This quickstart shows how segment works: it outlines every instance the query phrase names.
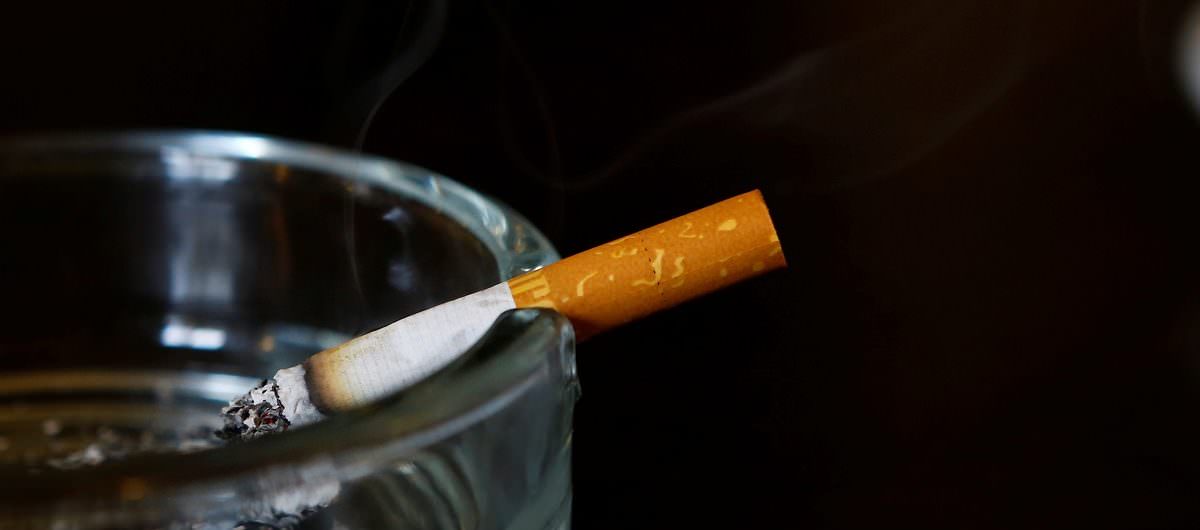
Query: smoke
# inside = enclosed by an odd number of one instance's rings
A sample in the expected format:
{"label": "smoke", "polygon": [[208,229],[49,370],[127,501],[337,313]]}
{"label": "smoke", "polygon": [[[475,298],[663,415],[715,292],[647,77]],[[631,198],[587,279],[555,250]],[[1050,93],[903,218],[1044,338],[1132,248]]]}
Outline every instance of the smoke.
{"label": "smoke", "polygon": [[885,176],[915,162],[938,147],[996,102],[1025,73],[1029,62],[1029,12],[1024,2],[1013,2],[1000,9],[962,2],[916,12],[868,35],[800,57],[784,67],[775,77],[738,96],[745,110],[737,116],[745,128],[761,127],[771,131],[775,138],[795,148],[802,158],[796,161],[816,180],[839,188]]}
{"label": "smoke", "polygon": [[[411,0],[396,23],[392,57],[379,69],[358,86],[335,115],[333,130],[335,135],[341,135],[353,129],[353,150],[358,153],[363,150],[368,133],[376,115],[387,99],[428,61],[438,46],[446,26],[448,15],[448,0]],[[370,310],[359,272],[355,215],[355,190],[348,186],[343,196],[343,229],[348,263],[358,315],[359,332],[364,331]],[[355,27],[349,27],[343,33],[356,31]]]}
{"label": "smoke", "polygon": [[877,178],[912,163],[939,146],[995,102],[1026,72],[1029,62],[1031,1],[1019,0],[994,7],[956,1],[945,5],[925,4],[842,41],[814,49],[799,51],[766,75],[736,91],[676,113],[631,136],[631,140],[600,167],[587,171],[563,174],[558,156],[552,112],[544,108],[546,97],[526,63],[520,65],[539,102],[539,119],[546,131],[551,167],[539,166],[511,145],[509,151],[522,169],[555,190],[578,192],[589,190],[630,165],[668,139],[689,127],[720,124],[762,137],[792,153],[789,167],[802,168],[812,184],[842,186]]}

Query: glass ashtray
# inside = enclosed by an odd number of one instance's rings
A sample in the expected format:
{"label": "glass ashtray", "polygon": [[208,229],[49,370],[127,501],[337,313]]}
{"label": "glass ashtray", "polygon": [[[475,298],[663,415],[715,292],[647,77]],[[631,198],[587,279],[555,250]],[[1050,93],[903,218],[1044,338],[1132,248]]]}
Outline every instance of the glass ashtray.
{"label": "glass ashtray", "polygon": [[567,528],[571,504],[570,463],[572,410],[578,396],[572,328],[558,313],[540,310],[510,310],[459,360],[418,384],[374,404],[280,435],[223,446],[204,437],[220,426],[219,408],[280,368],[296,364],[307,356],[435,304],[478,290],[557,260],[556,252],[536,228],[510,209],[456,182],[418,167],[308,144],[234,133],[174,131],[28,137],[0,139],[0,292],[5,300],[0,320],[0,528],[108,529],[123,528],[217,529],[290,527],[312,529],[447,528]]}

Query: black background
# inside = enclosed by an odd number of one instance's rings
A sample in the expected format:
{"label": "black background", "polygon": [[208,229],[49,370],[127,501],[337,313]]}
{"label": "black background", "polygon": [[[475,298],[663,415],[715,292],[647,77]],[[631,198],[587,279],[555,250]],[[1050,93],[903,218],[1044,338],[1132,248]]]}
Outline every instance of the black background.
{"label": "black background", "polygon": [[[715,2],[480,0],[314,3],[246,0],[179,4],[25,4],[0,14],[0,126],[4,132],[141,127],[242,129],[351,147],[428,166],[508,202],[534,220],[565,255],[746,190],[761,188],[774,214],[791,267],[579,346],[584,395],[576,413],[575,527],[1038,528],[1182,528],[1200,525],[1200,306],[1196,302],[1199,129],[1172,73],[1185,2],[855,0]],[[386,96],[365,135],[363,119]]]}

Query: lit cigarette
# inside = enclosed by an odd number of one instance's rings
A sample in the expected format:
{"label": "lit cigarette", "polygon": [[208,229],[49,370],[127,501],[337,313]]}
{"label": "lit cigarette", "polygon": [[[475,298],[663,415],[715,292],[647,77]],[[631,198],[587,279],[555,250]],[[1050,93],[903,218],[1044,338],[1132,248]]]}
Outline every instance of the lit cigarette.
{"label": "lit cigarette", "polygon": [[353,408],[405,388],[449,364],[482,337],[500,314],[514,308],[542,307],[557,310],[571,321],[579,340],[749,278],[787,265],[761,193],[749,192],[605,244],[467,296],[431,308],[317,354],[300,365],[278,371],[272,379],[226,409],[229,435],[246,437],[317,421],[329,414]]}

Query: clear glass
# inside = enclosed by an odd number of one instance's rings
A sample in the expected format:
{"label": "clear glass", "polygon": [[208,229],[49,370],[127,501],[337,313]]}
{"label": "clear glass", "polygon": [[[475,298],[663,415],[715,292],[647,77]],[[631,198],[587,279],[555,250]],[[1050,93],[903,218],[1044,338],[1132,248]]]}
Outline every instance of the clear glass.
{"label": "clear glass", "polygon": [[269,374],[354,335],[558,259],[553,248],[535,228],[508,208],[444,177],[419,168],[318,146],[240,134],[201,132],[143,132],[0,140],[0,290],[5,300],[0,327],[0,528],[228,528],[300,499],[332,497],[332,504],[299,522],[298,528],[565,528],[569,525],[571,418],[577,394],[572,329],[559,314],[526,309],[506,313],[486,336],[460,360],[418,385],[371,406],[281,435],[194,453],[152,452],[64,471],[43,464],[76,453],[102,437],[133,437],[154,444],[218,425],[218,408]]}

